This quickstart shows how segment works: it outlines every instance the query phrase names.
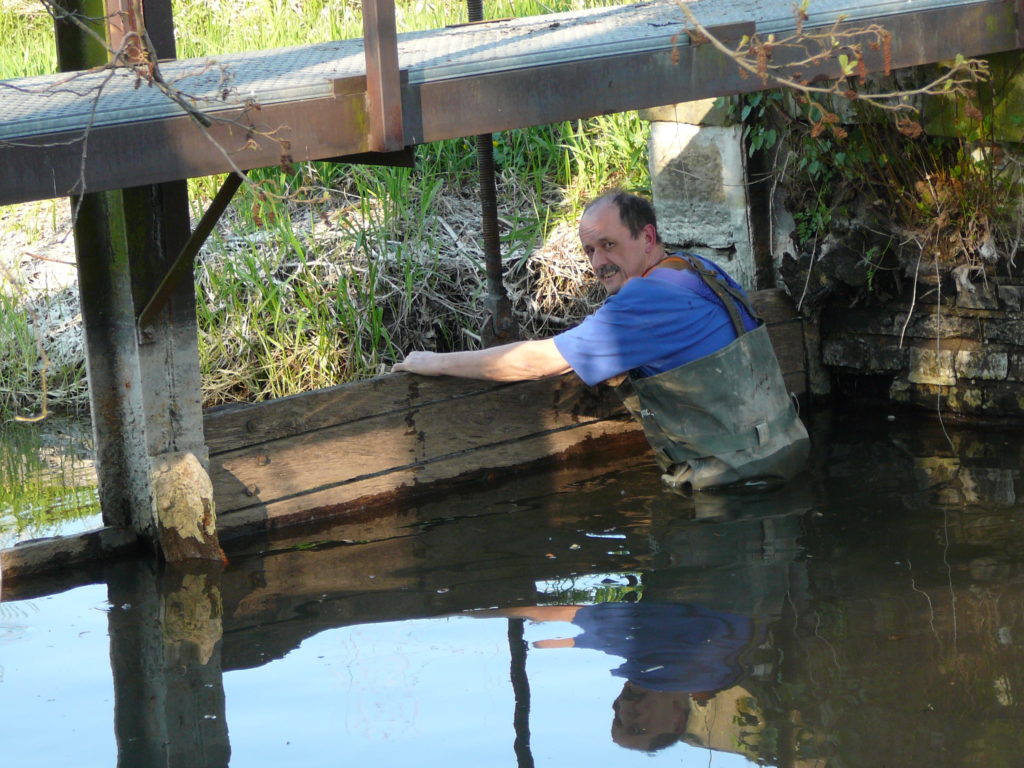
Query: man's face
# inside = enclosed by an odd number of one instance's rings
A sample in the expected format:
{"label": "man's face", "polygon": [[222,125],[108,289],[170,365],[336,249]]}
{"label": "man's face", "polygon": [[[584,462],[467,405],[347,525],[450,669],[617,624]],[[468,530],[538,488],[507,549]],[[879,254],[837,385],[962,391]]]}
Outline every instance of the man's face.
{"label": "man's face", "polygon": [[628,228],[622,223],[618,208],[614,203],[606,201],[598,204],[587,211],[580,220],[579,234],[583,249],[589,259],[595,274],[610,295],[617,293],[628,279],[642,275],[648,265],[652,250],[657,245],[653,226],[648,226],[634,239]]}
{"label": "man's face", "polygon": [[614,716],[612,726],[612,739],[620,746],[648,751],[661,748],[677,741],[685,734],[690,710],[690,694],[677,691],[653,691],[627,681],[622,691],[613,704]]}

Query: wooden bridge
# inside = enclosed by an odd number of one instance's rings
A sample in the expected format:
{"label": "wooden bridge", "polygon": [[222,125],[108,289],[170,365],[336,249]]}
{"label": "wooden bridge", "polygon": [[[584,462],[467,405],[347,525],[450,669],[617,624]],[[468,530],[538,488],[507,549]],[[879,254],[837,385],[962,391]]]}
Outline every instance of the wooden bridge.
{"label": "wooden bridge", "polygon": [[[295,161],[328,159],[489,132],[760,89],[761,80],[741,76],[736,67],[709,46],[696,44],[684,33],[688,22],[676,3],[666,0],[533,17],[509,19],[396,35],[390,0],[366,0],[367,38],[306,46],[160,63],[165,90],[128,66],[69,77],[63,74],[0,83],[0,204],[137,186],[280,164],[284,155]],[[882,0],[875,2],[811,0],[806,28],[828,28],[842,19],[848,28],[881,23],[892,36],[891,66],[903,67],[1018,48],[1022,34],[1016,4],[1008,0]],[[702,0],[688,4],[702,25],[726,40],[752,33],[782,37],[795,31],[795,6],[788,0]],[[838,74],[835,63],[825,63],[820,72],[804,72],[806,79]],[[182,102],[210,121],[204,125],[182,107]],[[880,70],[884,55],[878,50],[869,66]],[[150,23],[150,35],[157,41],[160,30]]]}
{"label": "wooden bridge", "polygon": [[[760,89],[771,85],[740,74],[734,62],[686,32],[686,17],[676,3],[659,1],[397,34],[390,0],[364,0],[364,39],[177,61],[168,0],[80,0],[83,18],[118,18],[126,23],[107,29],[108,47],[98,49],[71,24],[57,24],[60,74],[0,82],[0,205],[63,196],[76,197],[78,266],[105,529],[88,539],[45,546],[63,548],[67,558],[159,537],[153,514],[155,465],[189,453],[210,466],[215,496],[233,495],[250,524],[268,524],[268,500],[258,478],[232,473],[222,453],[249,466],[279,465],[261,425],[280,422],[262,407],[241,417],[207,416],[206,425],[249,436],[234,445],[203,429],[192,281],[191,260],[240,182],[239,172],[295,161],[337,159],[352,162],[408,163],[408,147],[426,142]],[[478,470],[570,451],[585,440],[620,439],[632,429],[604,405],[554,407],[554,419],[523,422],[515,389],[447,383],[433,403],[451,402],[484,389],[497,398],[488,409],[520,420],[508,431],[492,422],[459,432],[462,448],[442,440],[433,459],[417,447],[388,448],[402,473],[393,484],[371,483],[372,492],[331,501],[330,489],[383,476],[384,467],[352,471],[316,490],[315,502],[294,481],[307,473],[278,476],[274,500],[291,514],[304,507],[327,509],[435,480],[464,475],[468,465],[456,462],[433,474],[423,469],[474,447],[492,447]],[[1023,36],[1020,0],[881,0],[874,2],[811,0],[804,29],[855,28],[879,22],[891,35],[888,51],[867,52],[871,71],[1019,49]],[[688,4],[702,25],[725,41],[751,34],[786,36],[798,25],[791,0],[701,0]],[[418,413],[424,402],[415,381],[369,384],[392,392],[375,411],[352,411],[362,396],[351,389],[317,395],[313,431],[345,424],[366,443],[368,424],[382,413]],[[191,232],[184,179],[219,173],[231,174],[207,215]],[[143,18],[158,70],[131,44],[117,67],[107,66],[108,49],[121,50],[129,20]],[[535,384],[530,401],[564,402],[564,381]],[[314,404],[290,402],[289,437],[301,433]],[[839,64],[826,60],[804,79],[836,77]],[[334,464],[356,464],[361,456],[334,456]],[[524,452],[509,447],[531,439],[536,446]],[[5,570],[24,557],[4,553]],[[165,553],[189,544],[164,542]],[[243,444],[251,451],[243,461],[237,454]],[[802,361],[786,369],[799,376]]]}

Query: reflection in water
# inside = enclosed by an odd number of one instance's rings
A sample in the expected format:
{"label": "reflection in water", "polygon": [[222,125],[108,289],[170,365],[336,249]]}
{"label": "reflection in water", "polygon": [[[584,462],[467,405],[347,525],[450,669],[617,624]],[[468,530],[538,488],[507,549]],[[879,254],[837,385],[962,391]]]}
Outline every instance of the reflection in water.
{"label": "reflection in water", "polygon": [[715,611],[693,605],[665,603],[606,602],[587,605],[549,606],[504,610],[504,614],[528,618],[534,621],[561,621],[571,623],[583,631],[574,637],[536,641],[534,648],[576,647],[598,650],[625,660],[610,674],[627,680],[613,704],[612,741],[622,746],[654,753],[686,737],[692,701],[704,705],[717,693],[733,686],[744,676],[743,657],[763,640],[763,631],[748,617]]}
{"label": "reflection in water", "polygon": [[[821,767],[1012,765],[1020,754],[1024,667],[1024,535],[1019,524],[1023,441],[1019,435],[883,422],[876,425],[840,420],[817,429],[817,464],[807,476],[769,495],[684,498],[661,489],[655,470],[634,468],[554,489],[520,484],[398,512],[392,519],[354,522],[252,544],[223,574],[173,575],[131,563],[109,574],[109,621],[118,753],[101,764],[143,765],[243,765],[356,763],[465,765],[746,764]],[[20,611],[17,636],[0,636],[0,649],[33,643],[33,612]],[[8,666],[0,686],[0,707],[8,710],[7,690],[25,674]]]}
{"label": "reflection in water", "polygon": [[126,768],[156,768],[160,766],[227,766],[229,749],[219,648],[222,634],[222,610],[218,572],[157,571],[149,563],[139,562],[114,565],[110,577],[110,624],[111,654],[115,693],[115,729],[118,746],[117,765]]}
{"label": "reflection in water", "polygon": [[51,419],[41,424],[27,424],[0,420],[0,548],[5,548],[27,539],[73,533],[101,525],[101,519],[91,456],[91,432],[87,423],[77,420]]}

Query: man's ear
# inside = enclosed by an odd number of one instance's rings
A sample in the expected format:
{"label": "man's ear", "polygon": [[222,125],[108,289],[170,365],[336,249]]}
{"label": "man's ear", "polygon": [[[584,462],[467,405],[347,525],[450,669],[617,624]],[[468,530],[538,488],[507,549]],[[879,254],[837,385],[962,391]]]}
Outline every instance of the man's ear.
{"label": "man's ear", "polygon": [[646,224],[641,234],[644,240],[644,247],[651,248],[657,244],[657,235],[655,226],[652,224]]}

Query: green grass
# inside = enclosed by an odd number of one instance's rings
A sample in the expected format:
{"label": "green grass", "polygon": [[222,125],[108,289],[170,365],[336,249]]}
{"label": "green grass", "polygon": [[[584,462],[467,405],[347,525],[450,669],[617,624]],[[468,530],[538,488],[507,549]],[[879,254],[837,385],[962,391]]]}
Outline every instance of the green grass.
{"label": "green grass", "polygon": [[0,360],[0,413],[16,411],[23,403],[26,394],[38,392],[40,388],[36,373],[37,348],[28,317],[21,303],[18,293],[9,286],[0,286],[0,338],[4,339],[4,353]]}
{"label": "green grass", "polygon": [[56,49],[53,36],[53,21],[40,3],[29,0],[0,0],[0,69],[0,79],[10,79],[54,72],[56,68]]}
{"label": "green grass", "polygon": [[[485,279],[480,240],[475,145],[472,137],[418,146],[413,170],[315,163],[253,171],[197,263],[196,277],[201,366],[207,404],[264,399],[380,374],[412,348],[448,350],[474,347],[478,343]],[[530,256],[561,225],[574,225],[584,201],[613,185],[643,191],[648,187],[646,126],[634,112],[499,133],[494,136],[503,255],[508,270],[524,283],[514,310],[529,333],[530,286],[539,279]],[[179,57],[190,57],[362,36],[360,3],[313,0],[175,3]],[[396,13],[399,31],[434,28],[466,21],[463,1],[400,3]],[[52,50],[51,27],[47,16],[13,14],[7,5],[0,9],[0,29],[18,27],[22,51]],[[485,6],[489,18],[547,13],[584,7],[580,2],[539,3],[511,0]],[[53,57],[40,56],[22,65],[0,58],[0,78],[50,71]],[[192,213],[200,215],[223,178],[190,179]],[[37,379],[37,354],[21,333],[14,369]],[[563,289],[577,313],[584,287]],[[8,412],[18,403],[0,403]]]}

